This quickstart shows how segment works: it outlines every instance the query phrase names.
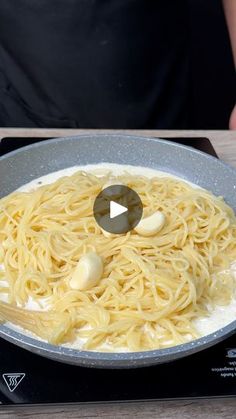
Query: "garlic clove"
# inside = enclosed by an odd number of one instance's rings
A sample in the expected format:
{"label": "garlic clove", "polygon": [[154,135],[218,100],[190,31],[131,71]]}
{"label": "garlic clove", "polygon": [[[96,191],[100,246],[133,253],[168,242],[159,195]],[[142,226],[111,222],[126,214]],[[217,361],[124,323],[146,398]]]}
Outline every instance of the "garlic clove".
{"label": "garlic clove", "polygon": [[102,277],[103,271],[103,265],[101,257],[94,252],[88,252],[80,258],[80,259],[70,280],[70,287],[73,289],[82,290],[86,290],[91,288],[97,285]]}
{"label": "garlic clove", "polygon": [[163,212],[157,211],[151,215],[141,220],[140,221],[135,228],[135,231],[142,236],[146,236],[147,237],[155,235],[158,232],[162,229],[165,223],[165,216]]}

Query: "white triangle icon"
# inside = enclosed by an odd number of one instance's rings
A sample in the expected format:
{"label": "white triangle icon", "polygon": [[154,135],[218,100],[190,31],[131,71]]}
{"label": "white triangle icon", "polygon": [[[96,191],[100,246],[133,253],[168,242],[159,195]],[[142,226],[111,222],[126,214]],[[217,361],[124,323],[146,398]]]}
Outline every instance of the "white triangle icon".
{"label": "white triangle icon", "polygon": [[110,201],[110,218],[112,219],[128,211],[128,210],[129,209],[124,206],[115,202],[116,201]]}
{"label": "white triangle icon", "polygon": [[2,374],[2,376],[10,392],[14,392],[14,391],[20,383],[24,378],[25,377],[25,373],[4,373],[6,374]]}

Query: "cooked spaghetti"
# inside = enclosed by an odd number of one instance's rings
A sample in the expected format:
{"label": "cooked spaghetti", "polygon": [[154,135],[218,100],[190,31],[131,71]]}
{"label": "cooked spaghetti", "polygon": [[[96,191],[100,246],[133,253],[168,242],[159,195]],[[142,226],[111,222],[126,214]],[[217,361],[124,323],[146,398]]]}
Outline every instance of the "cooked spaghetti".
{"label": "cooked spaghetti", "polygon": [[[165,215],[165,226],[152,237],[143,237],[135,231],[108,237],[97,224],[93,216],[93,206],[95,198],[109,179],[110,174],[99,177],[91,173],[78,171],[74,175],[62,178],[51,184],[42,186],[28,192],[15,192],[0,200],[0,263],[2,267],[0,274],[0,296],[7,293],[8,303],[0,302],[0,319],[17,325],[54,344],[72,344],[78,337],[83,340],[83,349],[100,351],[107,350],[115,351],[123,347],[130,351],[150,350],[172,346],[192,340],[200,336],[194,326],[194,320],[201,316],[208,316],[208,308],[218,304],[227,305],[231,301],[235,286],[235,280],[229,269],[232,262],[236,261],[236,219],[232,209],[220,198],[204,190],[170,177],[153,177],[135,176],[126,172],[116,179],[135,190],[141,198],[144,208],[144,217],[159,211]],[[94,252],[102,258],[104,268],[100,282],[87,290],[72,289],[70,285],[71,278],[81,257],[89,252]],[[47,301],[47,309],[27,310],[28,299],[38,302]]]}

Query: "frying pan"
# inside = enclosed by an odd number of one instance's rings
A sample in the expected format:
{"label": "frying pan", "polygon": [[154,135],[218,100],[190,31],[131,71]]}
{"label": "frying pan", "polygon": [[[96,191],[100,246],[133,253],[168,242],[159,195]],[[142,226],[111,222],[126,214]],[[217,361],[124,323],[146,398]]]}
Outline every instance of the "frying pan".
{"label": "frying pan", "polygon": [[[211,156],[182,145],[162,140],[144,137],[120,135],[100,134],[102,135],[84,135],[50,140],[28,146],[5,155],[0,160],[0,198],[35,178],[72,166],[106,162],[144,166],[165,171],[181,177],[211,191],[216,195],[222,195],[230,206],[236,211],[236,170]],[[130,353],[106,353],[78,350],[52,345],[25,335],[4,325],[0,325],[0,336],[14,344],[45,357],[71,364],[103,368],[127,368],[148,366],[181,358],[214,345],[235,332],[236,326],[236,320],[211,334],[188,343],[165,349]]]}

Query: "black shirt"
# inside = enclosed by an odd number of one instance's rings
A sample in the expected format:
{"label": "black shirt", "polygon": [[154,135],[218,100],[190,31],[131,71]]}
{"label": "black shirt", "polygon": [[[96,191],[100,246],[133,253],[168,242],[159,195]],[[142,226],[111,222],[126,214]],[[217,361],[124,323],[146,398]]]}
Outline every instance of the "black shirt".
{"label": "black shirt", "polygon": [[181,0],[0,0],[0,126],[73,127],[94,128],[187,128],[188,70],[188,36],[186,2]]}

